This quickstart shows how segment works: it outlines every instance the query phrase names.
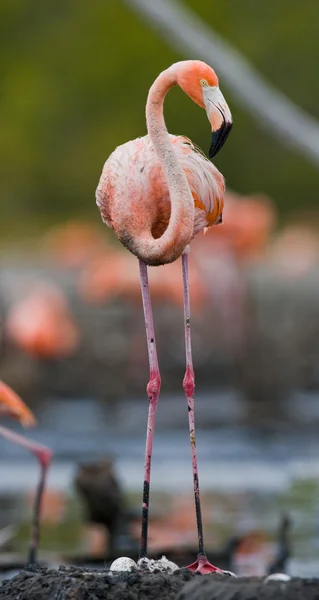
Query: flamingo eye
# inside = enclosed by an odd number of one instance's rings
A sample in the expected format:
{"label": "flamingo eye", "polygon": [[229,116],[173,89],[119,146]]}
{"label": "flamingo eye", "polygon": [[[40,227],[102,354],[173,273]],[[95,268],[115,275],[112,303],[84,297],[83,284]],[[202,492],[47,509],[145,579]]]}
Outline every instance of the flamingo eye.
{"label": "flamingo eye", "polygon": [[200,85],[203,87],[208,86],[208,83],[206,79],[201,79],[200,81]]}

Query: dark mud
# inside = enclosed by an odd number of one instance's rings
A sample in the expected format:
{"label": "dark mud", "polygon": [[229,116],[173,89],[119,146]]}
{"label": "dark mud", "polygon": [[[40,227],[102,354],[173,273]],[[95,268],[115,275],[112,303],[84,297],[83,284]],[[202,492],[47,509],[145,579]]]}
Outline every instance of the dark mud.
{"label": "dark mud", "polygon": [[272,581],[265,583],[264,579],[258,578],[228,578],[223,581],[214,579],[210,575],[197,578],[185,584],[180,593],[176,596],[176,600],[319,600],[319,579],[308,579],[294,578],[287,582]]}
{"label": "dark mud", "polygon": [[179,570],[176,574],[156,573],[121,573],[111,576],[109,571],[97,570],[72,567],[61,567],[57,570],[33,566],[23,570],[13,579],[3,581],[0,587],[0,600],[51,600],[154,600],[174,600],[184,585],[194,577],[188,570]]}
{"label": "dark mud", "polygon": [[171,574],[161,573],[145,573],[137,572],[112,575],[107,571],[102,571],[73,567],[61,567],[57,570],[33,566],[25,569],[12,579],[3,581],[0,587],[0,600],[7,600],[192,600],[319,600],[319,579],[293,579],[287,582],[270,582],[266,584],[260,578],[238,579],[217,575],[209,575],[205,576],[195,575],[184,569],[178,570]]}

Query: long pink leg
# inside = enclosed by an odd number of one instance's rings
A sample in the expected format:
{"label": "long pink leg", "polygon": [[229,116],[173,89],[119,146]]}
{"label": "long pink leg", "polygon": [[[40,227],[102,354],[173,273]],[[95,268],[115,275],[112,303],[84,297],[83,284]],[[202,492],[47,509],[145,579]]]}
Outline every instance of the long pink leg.
{"label": "long pink leg", "polygon": [[202,516],[201,509],[199,485],[195,431],[194,404],[195,379],[192,359],[191,340],[190,317],[190,304],[188,274],[188,255],[183,253],[182,258],[183,280],[184,302],[185,336],[186,358],[186,370],[183,382],[183,386],[187,400],[189,428],[192,458],[193,482],[198,538],[199,550],[197,560],[186,568],[198,573],[205,574],[213,572],[223,572],[220,569],[210,564],[207,559],[204,546]]}
{"label": "long pink leg", "polygon": [[25,448],[35,455],[39,462],[41,469],[40,479],[38,483],[34,502],[31,529],[28,554],[27,563],[35,563],[37,559],[37,553],[39,542],[39,534],[41,507],[47,471],[51,461],[52,455],[52,451],[48,448],[14,432],[0,425],[0,435],[9,441]]}
{"label": "long pink leg", "polygon": [[146,441],[144,472],[142,520],[140,558],[147,557],[148,520],[151,467],[152,450],[157,404],[161,386],[161,379],[159,370],[156,346],[152,311],[147,270],[147,265],[139,259],[141,289],[142,295],[144,313],[146,333],[150,373],[150,378],[147,387],[147,393],[149,401],[149,406]]}
{"label": "long pink leg", "polygon": [[34,452],[39,461],[41,469],[40,478],[38,483],[34,502],[29,546],[28,557],[28,564],[35,563],[37,560],[37,553],[39,544],[40,530],[40,523],[41,509],[43,494],[45,488],[47,472],[51,461],[52,453],[49,449],[43,448],[37,448]]}

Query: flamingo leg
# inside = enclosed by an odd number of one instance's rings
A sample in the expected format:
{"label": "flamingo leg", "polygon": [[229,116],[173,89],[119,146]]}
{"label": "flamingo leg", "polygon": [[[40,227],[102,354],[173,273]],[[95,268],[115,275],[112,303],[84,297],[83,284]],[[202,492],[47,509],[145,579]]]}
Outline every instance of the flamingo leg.
{"label": "flamingo leg", "polygon": [[37,562],[37,553],[39,544],[40,524],[41,507],[44,489],[45,487],[46,477],[48,466],[41,464],[41,469],[40,478],[38,483],[34,502],[32,519],[31,530],[28,553],[27,563],[29,564]]}
{"label": "flamingo leg", "polygon": [[146,389],[149,401],[149,408],[147,426],[145,457],[144,468],[144,477],[142,507],[142,522],[141,537],[140,558],[147,557],[148,520],[149,510],[149,499],[152,451],[156,412],[161,385],[161,380],[158,362],[151,302],[148,279],[147,266],[143,261],[139,260],[141,289],[145,322],[150,374],[149,382]]}
{"label": "flamingo leg", "polygon": [[204,545],[202,516],[200,498],[197,458],[195,430],[194,403],[195,380],[192,357],[191,340],[190,315],[190,303],[188,273],[188,255],[183,253],[182,258],[183,281],[184,303],[185,346],[186,350],[186,370],[183,382],[183,386],[187,401],[188,409],[189,430],[191,447],[193,479],[195,505],[199,548],[197,560],[187,567],[189,570],[203,574],[214,572],[223,572],[222,570],[210,564],[206,556]]}
{"label": "flamingo leg", "polygon": [[52,453],[50,449],[37,443],[6,428],[7,427],[0,426],[0,435],[9,441],[25,448],[34,454],[39,462],[41,469],[40,478],[37,487],[34,503],[30,537],[27,564],[35,563],[37,559],[37,553],[39,542],[40,519],[42,498],[45,486],[46,476],[52,457]]}

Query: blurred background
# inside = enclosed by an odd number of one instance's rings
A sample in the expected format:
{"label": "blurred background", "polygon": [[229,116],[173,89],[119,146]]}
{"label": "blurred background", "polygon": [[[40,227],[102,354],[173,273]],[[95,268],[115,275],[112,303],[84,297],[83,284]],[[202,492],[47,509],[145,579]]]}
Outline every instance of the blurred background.
{"label": "blurred background", "polygon": [[[319,156],[317,59],[319,44],[317,32],[319,4],[270,0],[266,3],[151,0],[46,1],[2,0],[0,7],[0,131],[0,349],[0,377],[15,388],[36,413],[39,424],[32,437],[53,447],[54,455],[44,509],[43,553],[104,555],[105,529],[88,518],[75,476],[98,460],[107,461],[106,489],[111,468],[118,483],[126,517],[125,543],[137,543],[143,471],[144,443],[148,404],[145,392],[148,368],[137,260],[119,245],[111,231],[102,225],[94,195],[104,161],[116,146],[145,133],[145,105],[148,89],[159,72],[177,60],[200,57],[217,69],[221,87],[233,114],[234,128],[216,163],[228,185],[223,224],[194,240],[190,255],[190,271],[198,453],[208,549],[221,547],[232,535],[252,535],[254,542],[238,549],[236,564],[259,573],[272,555],[280,515],[285,511],[291,516],[293,548],[290,570],[296,574],[316,574],[319,560],[319,244],[318,176]],[[180,262],[149,270],[162,381],[153,463],[150,544],[153,550],[196,543],[186,405],[182,390],[185,359],[182,308],[181,266]],[[0,439],[0,527],[14,526],[2,547],[24,552],[37,465],[23,451]],[[169,132],[186,135],[207,152],[211,135],[206,116],[177,87],[166,97],[165,112]],[[177,500],[183,494],[183,519]],[[169,8],[179,11],[169,18]]]}

